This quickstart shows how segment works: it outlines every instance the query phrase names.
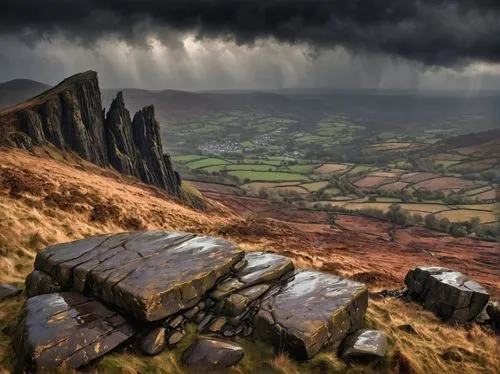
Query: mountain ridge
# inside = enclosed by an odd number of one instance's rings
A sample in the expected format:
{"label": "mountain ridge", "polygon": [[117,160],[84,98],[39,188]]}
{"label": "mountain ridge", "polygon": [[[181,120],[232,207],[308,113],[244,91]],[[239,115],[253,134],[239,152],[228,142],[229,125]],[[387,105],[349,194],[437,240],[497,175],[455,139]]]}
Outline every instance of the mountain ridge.
{"label": "mountain ridge", "polygon": [[97,73],[92,70],[68,77],[56,86],[26,101],[0,111],[0,123],[3,133],[2,140],[7,145],[28,149],[50,143],[60,150],[70,150],[76,152],[80,157],[101,167],[112,166],[119,172],[136,177],[148,184],[154,185],[163,189],[174,195],[180,195],[181,180],[178,174],[174,171],[169,157],[163,154],[158,124],[153,106],[148,106],[138,111],[132,121],[124,102],[122,93],[118,93],[106,117],[103,109]]}

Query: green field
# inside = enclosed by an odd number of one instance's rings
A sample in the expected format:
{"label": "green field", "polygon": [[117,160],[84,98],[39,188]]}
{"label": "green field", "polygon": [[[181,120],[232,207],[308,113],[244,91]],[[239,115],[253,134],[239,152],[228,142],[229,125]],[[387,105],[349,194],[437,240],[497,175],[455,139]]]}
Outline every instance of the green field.
{"label": "green field", "polygon": [[196,161],[190,162],[188,163],[188,167],[192,169],[197,169],[215,165],[220,165],[231,164],[227,161],[222,159],[214,158],[205,158],[207,159],[203,159]]}
{"label": "green field", "polygon": [[194,154],[187,154],[189,155],[184,155],[174,156],[171,158],[175,161],[182,162],[188,162],[201,159],[206,158],[205,156]]}
{"label": "green field", "polygon": [[[457,134],[452,123],[445,124],[451,129],[428,127],[416,132],[413,127],[383,125],[374,129],[373,124],[364,124],[346,114],[329,113],[326,109],[318,118],[317,111],[308,120],[307,115],[296,116],[292,113],[243,108],[205,115],[173,128],[165,142],[175,148],[173,160],[180,172],[188,175],[189,179],[236,185],[252,196],[277,196],[275,192],[301,206],[313,206],[320,201],[324,210],[333,205],[354,210],[372,208],[387,211],[392,204],[397,203],[404,209],[421,215],[434,214],[459,222],[477,212],[483,223],[494,218],[493,207],[482,204],[491,202],[494,189],[498,187],[500,179],[479,174],[486,171],[493,172],[499,156],[481,148],[434,146],[445,136]],[[435,177],[431,182],[418,184],[404,178],[404,174],[421,172]]]}
{"label": "green field", "polygon": [[246,171],[275,171],[277,167],[270,165],[248,164],[224,164],[222,165],[218,165],[201,168],[200,170],[211,172],[216,171],[224,171],[222,170],[235,171],[239,170]]}
{"label": "green field", "polygon": [[230,171],[229,174],[237,177],[241,180],[248,179],[252,181],[301,181],[308,180],[308,177],[304,175],[296,173],[274,172],[262,171],[264,172],[254,171],[237,170],[235,171]]}

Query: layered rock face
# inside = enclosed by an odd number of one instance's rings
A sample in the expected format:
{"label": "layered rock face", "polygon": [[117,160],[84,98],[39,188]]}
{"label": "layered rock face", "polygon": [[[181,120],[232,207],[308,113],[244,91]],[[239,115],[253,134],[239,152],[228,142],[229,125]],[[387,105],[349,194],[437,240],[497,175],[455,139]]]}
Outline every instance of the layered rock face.
{"label": "layered rock face", "polygon": [[136,177],[144,182],[167,190],[172,194],[180,194],[180,177],[173,169],[169,157],[163,154],[158,123],[155,119],[154,108],[150,106],[136,113],[132,121],[123,101],[123,96],[120,92],[114,100],[105,118],[103,111],[97,73],[90,71],[69,78],[50,90],[24,103],[0,113],[0,117],[4,117],[7,122],[14,122],[25,135],[15,132],[9,135],[8,143],[24,148],[52,143],[57,149],[74,151],[82,158],[102,167],[111,165],[119,172]]}
{"label": "layered rock face", "polygon": [[136,113],[132,122],[123,100],[123,96],[120,91],[113,101],[106,117],[105,124],[107,134],[109,159],[112,166],[122,173],[135,176],[145,182],[165,189],[177,195],[180,184],[180,176],[174,171],[169,157],[163,154],[158,123],[155,118],[154,107],[148,106]]}
{"label": "layered rock face", "polygon": [[422,301],[425,308],[430,310],[445,320],[452,320],[462,322],[467,322],[472,320],[484,309],[488,302],[489,298],[489,294],[482,286],[458,272],[446,268],[429,266],[422,266],[408,272],[405,278],[405,283],[408,288],[408,294],[418,300]]}
{"label": "layered rock face", "polygon": [[[284,349],[293,357],[300,360],[311,358],[325,347],[339,344],[346,335],[360,328],[367,305],[367,291],[365,285],[327,274],[305,270],[295,271],[290,259],[274,254],[258,252],[245,254],[236,246],[221,239],[178,232],[153,231],[100,236],[50,247],[37,254],[34,271],[26,280],[26,295],[31,296],[25,306],[25,316],[18,328],[17,350],[21,364],[29,370],[51,369],[63,363],[77,368],[118,345],[132,343],[146,355],[153,355],[174,347],[184,338],[186,323],[194,324],[200,332],[210,334],[210,340],[201,340],[183,354],[185,365],[219,368],[234,364],[243,357],[243,350],[232,342],[233,337],[254,335],[275,345],[278,350]],[[81,356],[78,347],[93,353]]]}

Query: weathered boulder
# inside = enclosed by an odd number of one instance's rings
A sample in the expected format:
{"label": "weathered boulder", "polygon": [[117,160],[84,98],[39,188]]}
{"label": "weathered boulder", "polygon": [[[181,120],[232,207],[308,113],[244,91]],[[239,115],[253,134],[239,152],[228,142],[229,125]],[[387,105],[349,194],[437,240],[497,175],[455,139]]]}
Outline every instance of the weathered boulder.
{"label": "weathered boulder", "polygon": [[445,320],[452,320],[462,322],[467,322],[472,320],[481,312],[488,302],[489,298],[489,294],[484,288],[474,281],[469,279],[461,273],[440,267],[426,266],[422,266],[408,272],[405,278],[405,283],[408,288],[408,294],[413,297],[423,302],[424,308],[432,311]]}
{"label": "weathered boulder", "polygon": [[255,315],[255,326],[257,335],[264,340],[272,343],[278,347],[287,351],[297,360],[304,360],[312,357],[318,353],[322,348],[331,343],[339,342],[351,331],[358,329],[361,325],[367,307],[368,299],[367,289],[363,284],[319,272],[305,271],[297,271],[292,277],[288,278],[284,285],[276,286],[267,293],[261,302],[261,310]]}
{"label": "weathered boulder", "polygon": [[13,346],[17,352],[19,371],[36,372],[52,370],[64,363],[71,368],[78,368],[103,355],[129,339],[134,333],[133,328],[127,323],[123,317],[112,311],[97,301],[83,296],[78,293],[56,293],[37,296],[27,300],[24,306],[24,314],[15,336]]}
{"label": "weathered boulder", "polygon": [[64,290],[73,289],[94,297],[123,312],[144,321],[156,321],[167,317],[196,305],[209,289],[213,287],[219,278],[230,272],[232,266],[243,258],[243,252],[232,244],[224,240],[180,232],[148,231],[149,232],[126,233],[96,237],[50,247],[38,253],[35,262],[35,269],[49,274]]}
{"label": "weathered boulder", "polygon": [[384,357],[387,349],[387,338],[380,331],[365,329],[361,329],[347,336],[342,344],[341,353],[342,358],[347,361],[369,361]]}
{"label": "weathered boulder", "polygon": [[61,287],[58,282],[54,280],[51,276],[44,272],[39,270],[35,270],[29,274],[25,281],[26,289],[25,287],[25,292],[28,298],[39,295],[57,292],[61,290]]}
{"label": "weathered boulder", "polygon": [[208,338],[204,338],[198,340],[182,354],[182,360],[184,365],[207,372],[205,370],[218,370],[227,368],[236,364],[244,357],[244,351],[240,346],[234,343],[217,339]]}
{"label": "weathered boulder", "polygon": [[23,291],[17,287],[13,285],[7,284],[1,284],[0,287],[0,302],[8,298],[13,297],[21,293]]}
{"label": "weathered boulder", "polygon": [[145,332],[139,341],[139,346],[142,352],[147,355],[155,355],[161,353],[165,349],[166,345],[166,329],[163,327],[157,327]]}

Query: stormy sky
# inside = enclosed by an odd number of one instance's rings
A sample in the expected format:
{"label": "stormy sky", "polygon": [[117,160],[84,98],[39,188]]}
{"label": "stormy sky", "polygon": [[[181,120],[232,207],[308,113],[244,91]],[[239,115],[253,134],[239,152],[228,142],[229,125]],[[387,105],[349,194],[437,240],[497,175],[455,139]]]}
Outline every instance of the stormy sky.
{"label": "stormy sky", "polygon": [[494,0],[127,0],[0,0],[0,81],[23,77],[52,84],[71,74],[90,69],[99,71],[101,86],[197,90],[220,89],[262,89],[314,87],[402,89],[452,89],[472,91],[483,89],[500,89],[500,1]]}

